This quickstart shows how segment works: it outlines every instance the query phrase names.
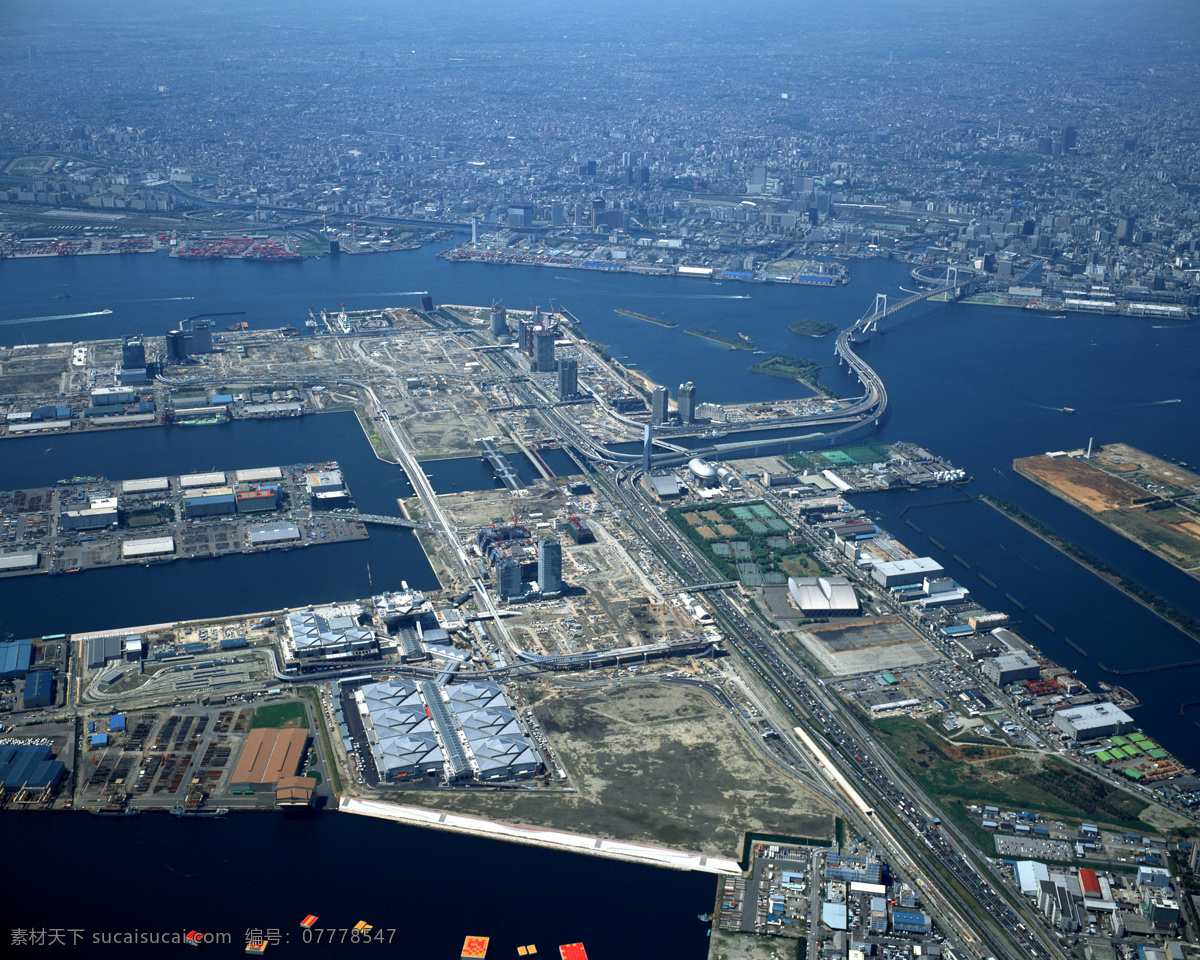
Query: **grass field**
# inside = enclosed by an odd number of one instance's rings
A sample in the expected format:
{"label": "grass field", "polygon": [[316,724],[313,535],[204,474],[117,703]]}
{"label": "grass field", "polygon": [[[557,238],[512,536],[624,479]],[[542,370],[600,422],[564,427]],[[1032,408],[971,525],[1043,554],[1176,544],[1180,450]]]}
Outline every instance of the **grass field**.
{"label": "grass field", "polygon": [[308,722],[307,713],[303,704],[299,702],[281,703],[257,708],[250,724],[250,729],[263,728],[282,728],[286,727],[307,728]]}
{"label": "grass field", "polygon": [[944,739],[923,721],[899,716],[874,722],[890,750],[931,795],[963,804],[993,804],[1008,809],[1033,811],[1050,816],[1090,821],[1139,830],[1146,826],[1137,817],[1149,804],[1091,775],[1054,758],[1033,760],[1007,749],[971,744],[954,744]]}

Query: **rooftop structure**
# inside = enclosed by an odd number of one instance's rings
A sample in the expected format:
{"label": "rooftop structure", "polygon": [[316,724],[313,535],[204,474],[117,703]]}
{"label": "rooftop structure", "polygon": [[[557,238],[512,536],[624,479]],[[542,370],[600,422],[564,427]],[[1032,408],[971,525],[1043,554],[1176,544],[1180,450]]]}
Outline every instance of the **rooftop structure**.
{"label": "rooftop structure", "polygon": [[237,761],[230,782],[239,785],[275,784],[284,778],[296,776],[304,756],[309,734],[307,729],[291,728],[257,728],[251,730]]}
{"label": "rooftop structure", "polygon": [[12,679],[24,676],[29,669],[32,656],[32,642],[27,640],[0,643],[0,679]]}
{"label": "rooftop structure", "polygon": [[311,610],[289,613],[286,618],[286,633],[281,642],[284,663],[291,664],[311,660],[347,659],[369,655],[377,651],[378,646],[374,632],[370,628],[357,626],[356,615],[362,611],[355,606],[348,612],[336,611],[327,616]]}
{"label": "rooftop structure", "polygon": [[921,583],[928,578],[935,577],[944,572],[944,568],[930,557],[922,557],[876,564],[871,573],[873,579],[887,589]]}
{"label": "rooftop structure", "polygon": [[789,592],[800,611],[807,615],[853,615],[859,612],[860,606],[857,596],[849,580],[843,577],[817,578],[789,578],[788,582]]}
{"label": "rooftop structure", "polygon": [[1067,738],[1078,741],[1096,739],[1121,733],[1131,728],[1134,723],[1133,718],[1111,703],[1102,702],[1058,711],[1053,718],[1053,723]]}

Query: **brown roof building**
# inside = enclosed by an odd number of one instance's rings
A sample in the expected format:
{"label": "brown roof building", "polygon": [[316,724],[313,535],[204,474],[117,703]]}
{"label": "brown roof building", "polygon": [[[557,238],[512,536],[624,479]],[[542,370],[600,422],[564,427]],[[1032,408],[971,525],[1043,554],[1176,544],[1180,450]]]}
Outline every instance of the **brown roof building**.
{"label": "brown roof building", "polygon": [[295,728],[258,728],[251,731],[239,757],[231,779],[231,785],[246,787],[269,784],[274,785],[284,778],[295,777],[298,773],[308,739],[308,730]]}
{"label": "brown roof building", "polygon": [[316,784],[316,780],[310,777],[302,776],[281,778],[276,784],[275,801],[277,806],[308,806],[312,805]]}

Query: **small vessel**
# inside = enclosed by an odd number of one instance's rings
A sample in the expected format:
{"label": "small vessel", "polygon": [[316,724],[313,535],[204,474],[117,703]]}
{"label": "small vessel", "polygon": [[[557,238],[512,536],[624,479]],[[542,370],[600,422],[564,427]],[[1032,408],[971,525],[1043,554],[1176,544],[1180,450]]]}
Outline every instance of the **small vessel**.
{"label": "small vessel", "polygon": [[248,322],[244,321],[232,324],[230,324],[225,328],[229,331],[240,331],[249,329],[250,326]]}
{"label": "small vessel", "polygon": [[71,299],[71,294],[64,292],[59,294],[56,298],[60,300]]}
{"label": "small vessel", "polygon": [[136,808],[126,808],[124,809],[100,809],[90,811],[93,816],[102,817],[128,817],[140,815],[143,810]]}
{"label": "small vessel", "polygon": [[742,340],[749,343],[753,342],[752,338],[744,334],[739,332],[738,337]]}
{"label": "small vessel", "polygon": [[1073,414],[1076,412],[1075,409],[1076,408],[1068,407],[1061,408],[1061,412],[1069,414]]}
{"label": "small vessel", "polygon": [[697,915],[697,919],[704,922],[711,922],[713,919],[713,913],[701,913]]}
{"label": "small vessel", "polygon": [[170,808],[170,815],[178,817],[201,818],[214,818],[224,816],[229,813],[229,808],[225,807],[220,807],[210,810],[190,809],[181,804]]}
{"label": "small vessel", "polygon": [[1066,314],[1059,314],[1057,315],[1053,315],[1050,319],[1059,320],[1066,320]]}

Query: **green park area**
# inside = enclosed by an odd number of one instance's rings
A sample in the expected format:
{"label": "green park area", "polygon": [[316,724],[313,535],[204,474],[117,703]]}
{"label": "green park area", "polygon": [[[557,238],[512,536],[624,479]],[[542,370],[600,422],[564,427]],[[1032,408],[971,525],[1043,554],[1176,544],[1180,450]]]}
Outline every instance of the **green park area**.
{"label": "green park area", "polygon": [[798,380],[804,383],[818,392],[827,392],[817,381],[821,365],[812,360],[775,355],[767,358],[749,368],[750,372]]}
{"label": "green park area", "polygon": [[257,708],[250,724],[250,729],[263,728],[308,728],[309,724],[306,710],[303,702],[291,702],[279,704],[268,705]]}
{"label": "green park area", "polygon": [[822,575],[828,572],[805,542],[791,537],[792,526],[777,515],[770,506],[760,502],[737,505],[717,504],[710,507],[672,507],[667,512],[668,519],[731,580],[737,580],[749,587],[785,584],[788,577]]}

